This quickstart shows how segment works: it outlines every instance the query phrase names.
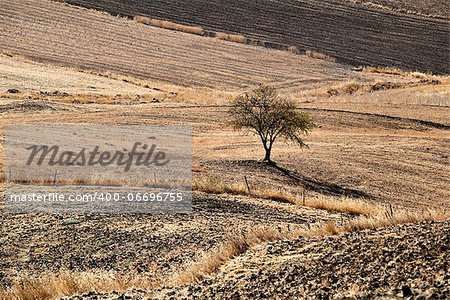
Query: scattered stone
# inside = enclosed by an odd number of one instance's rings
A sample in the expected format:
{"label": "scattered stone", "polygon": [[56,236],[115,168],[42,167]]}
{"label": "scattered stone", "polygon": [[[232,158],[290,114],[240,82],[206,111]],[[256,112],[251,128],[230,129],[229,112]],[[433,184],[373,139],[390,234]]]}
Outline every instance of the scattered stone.
{"label": "scattered stone", "polygon": [[403,298],[404,296],[405,298],[408,297],[413,296],[413,293],[410,287],[406,285],[402,287]]}
{"label": "scattered stone", "polygon": [[363,71],[363,67],[361,66],[357,66],[359,67],[352,67],[351,70],[357,72],[362,72]]}
{"label": "scattered stone", "polygon": [[65,92],[54,91],[52,92],[42,91],[41,90],[39,94],[43,96],[54,96],[65,97],[69,96],[69,94]]}
{"label": "scattered stone", "polygon": [[379,83],[372,85],[371,90],[371,92],[383,90],[384,90],[399,88],[402,86],[399,83],[387,82],[382,82],[384,83]]}
{"label": "scattered stone", "polygon": [[330,97],[334,96],[338,96],[339,94],[339,92],[335,89],[330,89],[332,90],[328,90],[327,93]]}

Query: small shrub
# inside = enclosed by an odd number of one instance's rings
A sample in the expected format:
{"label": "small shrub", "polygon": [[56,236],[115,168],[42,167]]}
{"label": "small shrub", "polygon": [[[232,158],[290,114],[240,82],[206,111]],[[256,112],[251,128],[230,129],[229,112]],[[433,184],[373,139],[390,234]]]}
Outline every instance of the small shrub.
{"label": "small shrub", "polygon": [[179,31],[192,34],[203,35],[204,31],[202,27],[197,26],[193,26],[178,24],[173,22],[156,19],[148,18],[150,17],[140,16],[135,16],[134,19],[136,22],[141,23],[146,25],[150,25],[167,29]]}
{"label": "small shrub", "polygon": [[134,19],[136,22],[147,25],[151,25],[151,21],[152,19],[148,17],[142,16],[135,16]]}
{"label": "small shrub", "polygon": [[287,49],[287,51],[295,54],[299,54],[300,53],[299,49],[295,46],[289,46]]}
{"label": "small shrub", "polygon": [[330,220],[330,221],[327,222],[325,226],[325,231],[333,235],[337,234],[338,232],[337,228],[336,227],[334,222]]}
{"label": "small shrub", "polygon": [[247,39],[244,35],[229,34],[221,32],[216,32],[215,36],[217,39],[229,41],[239,43],[244,43],[248,40]]}
{"label": "small shrub", "polygon": [[320,52],[308,50],[306,50],[305,53],[305,55],[309,57],[326,61],[331,62],[336,62],[336,58],[333,57]]}

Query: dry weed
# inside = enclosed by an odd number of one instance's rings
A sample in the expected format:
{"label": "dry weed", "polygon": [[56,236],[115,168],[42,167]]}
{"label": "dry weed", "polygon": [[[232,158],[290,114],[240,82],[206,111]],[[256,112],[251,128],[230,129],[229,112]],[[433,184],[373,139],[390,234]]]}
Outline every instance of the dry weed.
{"label": "dry weed", "polygon": [[333,57],[320,52],[310,50],[306,50],[305,53],[305,55],[309,57],[326,61],[332,62],[336,62],[336,58]]}
{"label": "dry weed", "polygon": [[247,40],[246,36],[234,34],[229,34],[222,32],[216,32],[215,36],[217,39],[229,41],[239,43],[245,43]]}
{"label": "dry weed", "polygon": [[363,215],[368,216],[376,214],[379,210],[384,208],[376,207],[366,201],[346,197],[338,199],[336,198],[317,198],[305,199],[305,194],[301,195],[291,192],[264,186],[252,186],[250,192],[244,183],[225,184],[220,179],[216,178],[204,177],[204,178],[193,180],[193,189],[207,193],[220,194],[226,193],[236,195],[241,195],[284,202],[288,202],[297,205],[304,206],[318,209],[358,215]]}
{"label": "dry weed", "polygon": [[[380,214],[370,217],[361,217],[348,221],[348,223],[338,227],[331,221],[307,229],[289,230],[276,230],[272,228],[258,228],[247,233],[231,237],[215,249],[204,254],[199,260],[188,266],[181,272],[175,274],[163,282],[170,282],[175,285],[184,285],[198,282],[217,272],[222,266],[235,257],[243,254],[251,248],[263,243],[305,237],[318,237],[334,235],[341,233],[352,232],[368,229],[374,229],[393,226],[401,224],[416,223],[426,221],[441,221],[449,219],[449,214],[439,211],[430,211],[418,213],[412,213],[404,209],[400,209],[389,214]],[[0,289],[0,299],[13,300],[51,299],[78,294],[89,291],[98,291],[105,292],[125,290],[133,287],[147,289],[152,289],[160,286],[163,281],[159,280],[153,281],[138,275],[122,276],[115,276],[109,273],[82,273],[64,272],[58,275],[53,274],[45,275],[40,278],[26,278],[17,283],[8,291]]]}
{"label": "dry weed", "polygon": [[381,67],[366,66],[362,67],[362,72],[368,73],[383,74],[387,75],[400,76],[409,78],[424,79],[439,79],[439,80],[447,82],[448,78],[448,76],[443,76],[435,75],[434,76],[432,72],[425,72],[413,71],[403,70],[398,68],[392,67]]}
{"label": "dry weed", "polygon": [[293,53],[298,54],[300,53],[299,49],[295,46],[289,46],[288,48],[287,46],[287,51]]}
{"label": "dry weed", "polygon": [[180,24],[168,21],[161,20],[157,19],[153,19],[148,17],[140,16],[135,16],[134,19],[137,22],[142,24],[155,26],[167,29],[179,31],[192,34],[203,35],[204,31],[202,27],[185,25]]}
{"label": "dry weed", "polygon": [[231,259],[244,253],[249,249],[254,246],[262,243],[279,240],[286,238],[286,235],[274,229],[262,228],[251,231],[241,236],[235,236],[230,238],[217,248],[212,251],[207,253],[201,258],[199,262],[192,265],[182,272],[175,274],[171,281],[177,284],[185,284],[197,282],[218,271],[221,266]]}
{"label": "dry weed", "polygon": [[[211,178],[205,178],[194,181],[194,189],[212,193],[229,193],[269,199],[284,200],[296,204],[317,208],[361,215],[349,220],[339,227],[332,221],[294,230],[269,227],[257,228],[243,234],[238,234],[229,238],[218,247],[206,253],[197,261],[187,266],[182,271],[171,276],[163,282],[170,282],[175,285],[182,285],[195,283],[208,277],[217,272],[222,266],[235,257],[243,254],[251,248],[264,243],[306,237],[320,237],[364,230],[384,228],[403,224],[418,223],[426,221],[443,221],[449,219],[449,214],[444,211],[433,210],[419,211],[411,211],[405,208],[395,208],[372,204],[363,201],[346,198],[336,201],[323,199],[307,200],[294,194],[272,189],[265,189],[261,188],[253,190],[249,193],[245,184],[228,185],[223,184],[219,179]],[[105,272],[91,273],[62,272],[58,274],[45,274],[39,278],[21,278],[8,290],[0,289],[0,299],[9,300],[18,299],[22,300],[43,299],[51,299],[78,294],[89,291],[106,292],[124,290],[132,288],[152,289],[160,286],[163,281],[159,279],[154,280],[135,274],[124,276]]]}
{"label": "dry weed", "polygon": [[131,274],[126,276],[105,272],[87,273],[89,272],[74,272],[64,271],[57,274],[47,273],[38,278],[31,277],[27,277],[19,279],[15,282],[12,288],[8,290],[0,289],[0,299],[5,300],[25,300],[48,299],[54,299],[66,296],[70,296],[90,291],[107,292],[130,289],[134,287],[150,289],[159,285],[159,281],[154,281],[135,274]]}

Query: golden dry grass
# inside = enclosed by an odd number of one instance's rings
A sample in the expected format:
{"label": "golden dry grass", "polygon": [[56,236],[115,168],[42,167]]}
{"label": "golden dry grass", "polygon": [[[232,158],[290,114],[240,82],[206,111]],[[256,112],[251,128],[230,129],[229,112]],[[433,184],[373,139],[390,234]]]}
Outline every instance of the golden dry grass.
{"label": "golden dry grass", "polygon": [[171,181],[162,179],[152,180],[136,180],[130,181],[126,179],[120,179],[94,178],[77,178],[69,180],[65,180],[48,178],[36,180],[23,179],[19,180],[9,180],[4,176],[0,176],[0,183],[7,184],[28,185],[51,186],[79,186],[77,185],[86,186],[128,186],[131,184],[137,187],[155,187],[169,189],[191,186],[185,181]]}
{"label": "golden dry grass", "polygon": [[224,40],[239,43],[244,43],[248,40],[247,39],[244,35],[236,34],[230,34],[222,32],[216,32],[215,37],[220,40]]}
{"label": "golden dry grass", "polygon": [[39,278],[31,277],[26,277],[21,279],[14,283],[13,287],[7,290],[0,288],[0,299],[5,300],[25,300],[48,299],[55,299],[66,296],[70,296],[90,291],[107,292],[122,290],[126,290],[132,288],[152,289],[160,284],[160,282],[151,278],[143,277],[137,274],[119,275],[102,271],[94,272],[74,272],[64,271],[57,274],[43,274]]}
{"label": "golden dry grass", "polygon": [[192,26],[184,25],[168,21],[156,19],[151,18],[142,16],[135,16],[134,19],[137,22],[142,24],[155,26],[167,29],[179,31],[193,34],[202,35],[204,32],[203,28],[198,26]]}
{"label": "golden dry grass", "polygon": [[309,57],[326,61],[332,62],[336,62],[336,58],[333,57],[317,51],[307,50],[305,51],[305,55]]}
{"label": "golden dry grass", "polygon": [[304,193],[302,194],[293,193],[289,191],[263,186],[252,186],[249,193],[247,186],[243,183],[230,184],[221,182],[219,178],[204,177],[193,181],[193,189],[207,193],[241,195],[264,199],[287,202],[297,205],[309,207],[324,210],[359,215],[371,216],[377,214],[380,210],[384,210],[384,206],[376,206],[365,201],[346,197],[340,199],[336,198],[331,198],[333,199],[323,197],[319,198],[306,198]]}

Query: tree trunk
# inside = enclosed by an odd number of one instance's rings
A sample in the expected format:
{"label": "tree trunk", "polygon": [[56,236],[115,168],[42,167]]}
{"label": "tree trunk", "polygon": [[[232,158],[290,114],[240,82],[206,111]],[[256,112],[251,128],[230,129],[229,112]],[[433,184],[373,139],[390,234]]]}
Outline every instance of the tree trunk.
{"label": "tree trunk", "polygon": [[264,139],[262,135],[260,135],[261,139],[265,152],[265,157],[263,161],[264,161],[268,163],[272,163],[271,158],[271,152],[273,144],[273,142],[272,140],[268,141],[267,139]]}
{"label": "tree trunk", "polygon": [[271,148],[267,147],[263,147],[265,148],[265,156],[264,161],[269,162],[270,164],[271,160]]}

